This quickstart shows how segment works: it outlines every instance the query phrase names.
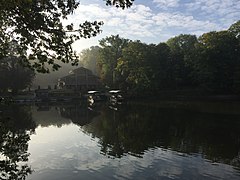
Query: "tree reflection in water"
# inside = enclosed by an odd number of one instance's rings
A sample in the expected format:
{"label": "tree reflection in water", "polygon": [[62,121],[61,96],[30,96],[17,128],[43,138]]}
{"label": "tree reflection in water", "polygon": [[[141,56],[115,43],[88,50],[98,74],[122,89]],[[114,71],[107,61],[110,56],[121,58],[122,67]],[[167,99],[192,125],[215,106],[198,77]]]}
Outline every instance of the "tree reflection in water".
{"label": "tree reflection in water", "polygon": [[101,153],[107,156],[115,158],[115,157],[119,158],[126,154],[130,154],[135,156],[140,157],[148,150],[151,148],[162,148],[188,154],[198,154],[214,162],[230,164],[240,168],[240,121],[240,115],[231,115],[204,113],[171,108],[159,108],[146,105],[134,104],[126,104],[119,107],[117,112],[107,107],[101,111],[101,115],[96,120],[89,124],[84,126],[85,132],[92,134],[93,137],[98,137],[101,148]]}
{"label": "tree reflection in water", "polygon": [[[200,156],[213,162],[228,164],[240,168],[240,114],[226,114],[208,113],[186,110],[179,108],[150,106],[149,104],[129,103],[122,104],[117,107],[110,107],[104,103],[100,103],[90,109],[83,104],[71,104],[57,105],[52,108],[43,109],[49,111],[54,110],[59,113],[54,120],[51,115],[47,120],[47,125],[72,122],[78,125],[86,133],[97,139],[101,149],[100,153],[111,158],[120,158],[128,154],[141,158],[148,151],[152,148],[157,148],[168,149],[185,154],[191,154]],[[5,106],[1,105],[0,110],[0,179],[24,179],[33,171],[27,164],[29,154],[28,151],[28,143],[30,139],[30,135],[35,131],[36,125],[32,119],[32,112],[37,113],[29,106],[16,106],[18,105]],[[61,122],[60,115],[65,120]]]}
{"label": "tree reflection in water", "polygon": [[36,125],[32,120],[31,111],[30,107],[26,107],[14,105],[7,106],[1,105],[0,120],[0,179],[24,179],[33,171],[27,164],[29,154],[28,152],[28,142],[30,139],[30,135],[34,132]]}
{"label": "tree reflection in water", "polygon": [[[100,115],[100,111],[101,107],[95,106],[94,109],[90,110],[87,105],[88,104],[71,104],[73,105],[59,106],[60,113],[62,117],[71,119],[72,122],[77,125],[82,126],[89,123],[96,117]],[[105,105],[103,104],[97,104],[100,105]]]}

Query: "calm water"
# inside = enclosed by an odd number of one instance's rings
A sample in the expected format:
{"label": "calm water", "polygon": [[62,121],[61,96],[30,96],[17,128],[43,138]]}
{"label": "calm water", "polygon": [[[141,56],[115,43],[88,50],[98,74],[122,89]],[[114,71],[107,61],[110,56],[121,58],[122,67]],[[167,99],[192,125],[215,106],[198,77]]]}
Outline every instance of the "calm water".
{"label": "calm water", "polygon": [[130,102],[115,106],[104,103],[89,107],[85,103],[65,104],[58,104],[18,105],[0,106],[0,179],[54,180],[105,179],[222,179],[240,180],[240,103],[227,102],[223,103],[215,102],[164,102],[156,103]]}

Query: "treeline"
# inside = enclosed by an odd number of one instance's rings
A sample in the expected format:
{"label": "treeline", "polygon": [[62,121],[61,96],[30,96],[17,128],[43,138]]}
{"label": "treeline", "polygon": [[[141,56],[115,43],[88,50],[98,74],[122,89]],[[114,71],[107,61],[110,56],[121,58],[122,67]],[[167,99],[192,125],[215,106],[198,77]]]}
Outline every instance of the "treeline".
{"label": "treeline", "polygon": [[157,93],[163,91],[190,90],[221,94],[238,94],[240,91],[240,20],[232,25],[228,30],[216,32],[216,31],[206,33],[198,37],[188,34],[184,34],[171,38],[166,42],[155,44],[146,44],[139,41],[134,41],[119,37],[119,35],[107,37],[99,41],[99,45],[86,49],[81,52],[80,59],[84,66],[92,70],[95,74],[99,76],[106,85],[112,88],[118,88],[139,94]]}
{"label": "treeline", "polygon": [[23,62],[21,58],[17,56],[13,55],[8,56],[8,57],[0,59],[0,94],[9,93],[7,92],[12,92],[12,94],[16,94],[21,90],[32,87],[31,86],[31,84],[35,76],[35,72],[31,69],[25,66],[23,66]]}

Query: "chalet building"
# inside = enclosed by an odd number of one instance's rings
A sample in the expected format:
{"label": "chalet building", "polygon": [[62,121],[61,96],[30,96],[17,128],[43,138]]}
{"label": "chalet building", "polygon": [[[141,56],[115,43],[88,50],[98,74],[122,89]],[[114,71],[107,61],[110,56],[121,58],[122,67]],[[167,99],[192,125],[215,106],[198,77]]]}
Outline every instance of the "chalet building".
{"label": "chalet building", "polygon": [[75,91],[85,92],[89,90],[99,90],[103,87],[98,77],[94,75],[93,74],[90,70],[82,67],[81,67],[74,70],[70,71],[70,74],[66,76],[61,78],[58,80],[58,84],[59,88],[64,89],[71,89]]}

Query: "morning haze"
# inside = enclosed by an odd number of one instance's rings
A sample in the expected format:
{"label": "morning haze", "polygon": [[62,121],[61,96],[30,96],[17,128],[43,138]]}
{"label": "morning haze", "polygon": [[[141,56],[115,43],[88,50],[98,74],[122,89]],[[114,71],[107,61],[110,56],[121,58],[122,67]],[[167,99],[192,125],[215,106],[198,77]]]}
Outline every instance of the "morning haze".
{"label": "morning haze", "polygon": [[205,179],[239,180],[240,176],[240,17],[240,4],[238,0],[191,0],[134,0],[46,0],[42,1],[28,0],[8,1],[0,0],[0,179],[6,180],[15,179],[37,180],[48,179],[68,180],[88,179]]}

